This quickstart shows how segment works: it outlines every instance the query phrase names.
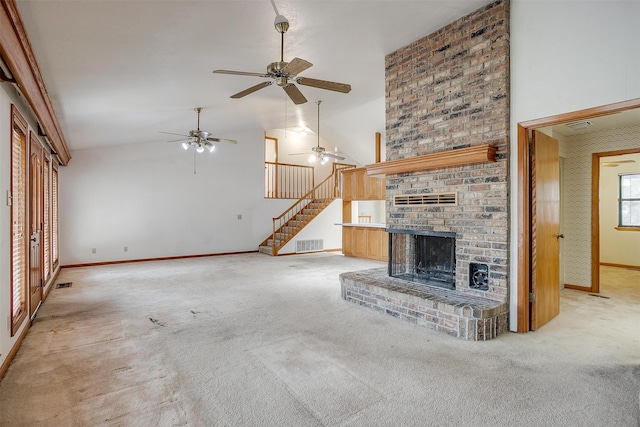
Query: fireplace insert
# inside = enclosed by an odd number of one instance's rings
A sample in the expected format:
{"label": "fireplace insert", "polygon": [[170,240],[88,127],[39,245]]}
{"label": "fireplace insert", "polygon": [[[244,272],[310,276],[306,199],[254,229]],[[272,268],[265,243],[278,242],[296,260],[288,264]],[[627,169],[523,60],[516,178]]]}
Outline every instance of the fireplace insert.
{"label": "fireplace insert", "polygon": [[455,233],[408,230],[388,229],[389,239],[388,275],[394,277],[422,284],[451,289],[455,289]]}

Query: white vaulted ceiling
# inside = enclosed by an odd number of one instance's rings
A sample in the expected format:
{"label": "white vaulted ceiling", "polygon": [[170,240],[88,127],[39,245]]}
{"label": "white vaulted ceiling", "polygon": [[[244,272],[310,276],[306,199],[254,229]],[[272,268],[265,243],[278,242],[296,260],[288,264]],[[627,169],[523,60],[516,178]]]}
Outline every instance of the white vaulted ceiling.
{"label": "white vaulted ceiling", "polygon": [[283,89],[273,85],[236,101],[230,95],[264,80],[257,77],[212,74],[213,69],[265,72],[268,63],[280,60],[280,36],[273,27],[275,13],[269,0],[195,1],[30,0],[17,2],[25,26],[69,148],[73,150],[121,144],[161,142],[168,139],[158,131],[181,132],[195,128],[194,107],[204,107],[200,127],[224,138],[234,138],[236,133],[250,129],[269,129],[304,124],[315,130],[317,126],[315,100],[323,99],[323,137],[338,139],[336,145],[360,144],[362,137],[373,142],[373,131],[384,132],[384,55],[422,37],[487,3],[483,0],[411,1],[307,1],[280,0],[275,2],[280,13],[290,20],[290,29],[285,35],[285,62],[299,56],[315,65],[299,75],[352,84],[352,93],[342,94],[299,85],[309,102],[298,106],[287,100]]}

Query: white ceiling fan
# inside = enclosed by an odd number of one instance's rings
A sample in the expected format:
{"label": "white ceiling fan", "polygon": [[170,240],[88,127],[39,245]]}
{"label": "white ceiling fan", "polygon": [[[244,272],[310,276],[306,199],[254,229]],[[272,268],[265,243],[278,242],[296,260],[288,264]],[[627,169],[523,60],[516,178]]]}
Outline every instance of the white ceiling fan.
{"label": "white ceiling fan", "polygon": [[170,141],[168,142],[178,142],[182,141],[182,147],[186,150],[193,147],[197,153],[202,153],[206,149],[210,152],[215,151],[215,142],[221,142],[233,144],[237,144],[236,140],[220,138],[212,136],[210,132],[202,130],[200,130],[200,114],[202,110],[202,106],[194,109],[197,113],[197,129],[188,131],[188,134],[182,134],[167,132],[159,132],[165,134],[181,136],[183,138]]}
{"label": "white ceiling fan", "polygon": [[261,73],[225,70],[214,70],[213,73],[259,77],[271,79],[248,88],[231,96],[231,98],[238,99],[271,85],[275,82],[278,86],[282,87],[292,101],[296,104],[306,103],[308,101],[294,83],[307,86],[344,93],[349,93],[352,87],[348,84],[316,79],[305,77],[298,77],[298,74],[314,65],[303,59],[297,57],[289,62],[284,62],[284,35],[289,27],[289,21],[283,16],[278,14],[276,9],[276,16],[274,24],[276,29],[281,35],[281,55],[279,61],[268,64],[266,73]]}

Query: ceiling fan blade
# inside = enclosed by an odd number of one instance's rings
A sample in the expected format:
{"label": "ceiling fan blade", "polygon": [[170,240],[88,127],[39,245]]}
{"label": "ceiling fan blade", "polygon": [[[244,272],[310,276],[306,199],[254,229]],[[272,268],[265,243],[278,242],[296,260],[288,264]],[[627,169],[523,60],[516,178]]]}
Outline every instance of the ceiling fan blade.
{"label": "ceiling fan blade", "polygon": [[291,76],[294,76],[311,67],[313,64],[305,60],[296,57],[284,67],[282,68],[282,72]]}
{"label": "ceiling fan blade", "polygon": [[261,89],[271,85],[274,81],[267,81],[258,84],[233,95],[229,98],[237,99],[241,98],[254,92]]}
{"label": "ceiling fan blade", "polygon": [[186,138],[190,138],[190,135],[186,135],[182,134],[167,132],[159,131],[159,133],[167,134],[172,135],[181,136]]}
{"label": "ceiling fan blade", "polygon": [[345,93],[349,93],[352,87],[348,84],[334,82],[304,77],[300,77],[296,79],[296,83],[303,85],[308,86]]}
{"label": "ceiling fan blade", "polygon": [[297,105],[302,104],[307,102],[307,100],[297,87],[294,84],[290,83],[283,87],[283,88],[292,101]]}
{"label": "ceiling fan blade", "polygon": [[268,74],[262,73],[247,72],[228,70],[213,70],[213,73],[225,74],[236,75],[248,76],[263,77],[270,77]]}
{"label": "ceiling fan blade", "polygon": [[345,158],[345,157],[329,152],[325,151],[323,154],[324,156],[334,158],[338,160],[344,160]]}
{"label": "ceiling fan blade", "polygon": [[213,137],[209,137],[205,139],[208,141],[215,142],[221,142],[233,144],[237,144],[237,142],[236,140],[226,139]]}
{"label": "ceiling fan blade", "polygon": [[181,139],[177,139],[166,141],[165,142],[171,143],[183,141],[189,141],[192,139],[188,138],[179,138]]}

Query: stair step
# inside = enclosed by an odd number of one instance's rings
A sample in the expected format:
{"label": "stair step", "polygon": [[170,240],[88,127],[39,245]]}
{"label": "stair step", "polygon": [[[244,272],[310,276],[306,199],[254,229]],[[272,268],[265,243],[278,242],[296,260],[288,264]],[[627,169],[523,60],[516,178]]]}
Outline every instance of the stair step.
{"label": "stair step", "polygon": [[265,254],[268,255],[273,255],[271,246],[259,246],[259,253]]}

